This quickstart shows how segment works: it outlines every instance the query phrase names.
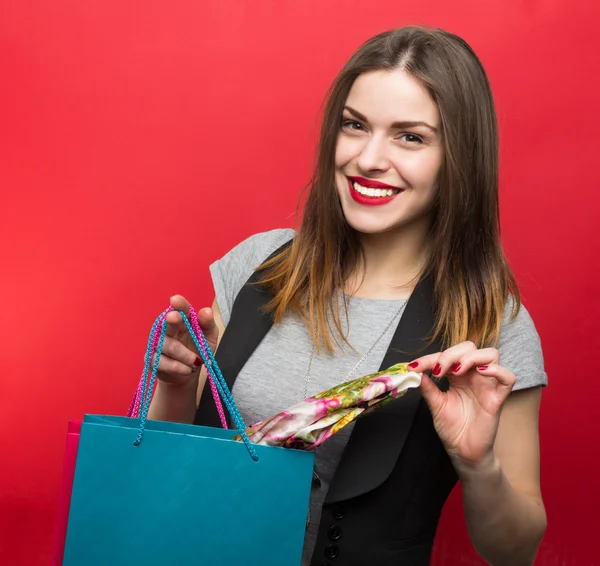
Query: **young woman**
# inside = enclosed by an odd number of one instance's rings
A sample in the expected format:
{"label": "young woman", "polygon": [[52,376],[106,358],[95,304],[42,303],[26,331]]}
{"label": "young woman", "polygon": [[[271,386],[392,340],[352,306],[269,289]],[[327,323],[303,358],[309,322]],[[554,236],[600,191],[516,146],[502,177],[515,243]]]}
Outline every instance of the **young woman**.
{"label": "young woman", "polygon": [[[424,375],[420,388],[342,430],[317,451],[316,470],[321,482],[313,488],[303,565],[385,566],[428,565],[439,515],[450,490],[460,480],[469,534],[478,553],[493,566],[531,565],[547,524],[539,483],[538,409],[546,377],[539,338],[529,315],[520,304],[518,288],[501,249],[499,233],[497,124],[490,86],[478,57],[462,39],[445,31],[408,27],[378,35],[360,47],[333,83],[324,115],[317,165],[299,231],[277,230],[253,235],[211,266],[216,298],[211,308],[199,312],[201,325],[217,355],[244,418],[249,424],[270,416],[308,396],[353,378],[405,361]],[[149,418],[204,424],[215,423],[208,394],[202,397],[206,376],[179,315],[170,312],[157,389]],[[187,313],[189,305],[182,296],[174,296],[170,305]]]}

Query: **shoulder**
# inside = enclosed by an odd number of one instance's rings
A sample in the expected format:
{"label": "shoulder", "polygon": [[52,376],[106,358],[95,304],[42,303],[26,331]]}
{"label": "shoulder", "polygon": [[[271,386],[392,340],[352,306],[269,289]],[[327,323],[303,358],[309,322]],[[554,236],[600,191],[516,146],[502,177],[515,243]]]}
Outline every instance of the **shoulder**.
{"label": "shoulder", "polygon": [[257,267],[265,259],[278,248],[294,237],[295,233],[294,229],[281,228],[254,234],[248,237],[239,243],[226,254],[223,259],[230,257],[242,259],[245,261],[257,261],[257,265],[253,266],[253,268]]}
{"label": "shoulder", "polygon": [[295,234],[295,230],[283,228],[257,233],[246,238],[236,245],[222,257],[210,266],[210,270],[215,290],[215,296],[225,324],[229,321],[232,305],[238,293],[257,267],[270,255],[280,247],[293,238]]}
{"label": "shoulder", "polygon": [[514,390],[523,389],[540,385],[547,386],[547,375],[545,371],[541,340],[534,322],[528,310],[522,304],[516,317],[512,318],[513,302],[512,297],[507,303],[499,337],[498,348],[500,355],[500,364],[513,372],[517,379]]}

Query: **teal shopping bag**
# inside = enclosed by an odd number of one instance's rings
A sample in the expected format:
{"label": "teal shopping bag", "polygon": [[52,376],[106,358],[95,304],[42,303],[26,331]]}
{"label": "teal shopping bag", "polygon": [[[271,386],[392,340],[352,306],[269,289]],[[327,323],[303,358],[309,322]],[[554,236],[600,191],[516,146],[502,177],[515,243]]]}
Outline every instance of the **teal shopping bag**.
{"label": "teal shopping bag", "polygon": [[156,360],[150,377],[142,387],[139,418],[86,415],[82,424],[74,478],[63,562],[63,566],[169,566],[173,565],[256,566],[300,565],[306,524],[314,460],[312,452],[251,444],[244,433],[244,443],[231,439],[246,428],[201,332],[195,339],[214,381],[214,385],[236,425],[236,430],[222,429],[146,420],[166,325],[163,317],[155,322],[149,343],[144,374],[148,377],[153,335],[161,328]]}

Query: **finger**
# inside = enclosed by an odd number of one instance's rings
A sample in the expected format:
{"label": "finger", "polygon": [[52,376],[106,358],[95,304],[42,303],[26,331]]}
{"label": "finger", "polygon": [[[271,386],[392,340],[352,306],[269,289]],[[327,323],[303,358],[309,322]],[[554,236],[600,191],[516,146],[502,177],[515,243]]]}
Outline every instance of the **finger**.
{"label": "finger", "polygon": [[516,376],[509,370],[496,363],[488,363],[490,364],[478,365],[476,368],[477,372],[481,375],[486,377],[495,378],[501,388],[507,389],[507,395],[514,386],[516,382]]}
{"label": "finger", "polygon": [[499,364],[499,353],[497,349],[493,348],[484,349],[468,352],[458,360],[456,364],[449,370],[456,375],[461,375],[467,372],[474,367],[480,365]]}
{"label": "finger", "polygon": [[190,304],[185,298],[180,295],[175,295],[170,298],[170,305],[173,310],[167,313],[166,320],[168,324],[167,331],[167,335],[175,336],[181,332],[186,332],[187,327],[178,311],[182,311],[189,320],[190,312]]}
{"label": "finger", "polygon": [[200,367],[202,361],[195,351],[193,351],[188,348],[178,340],[170,337],[165,337],[162,349],[162,354],[173,360],[180,362],[193,369]]}
{"label": "finger", "polygon": [[171,311],[165,317],[167,324],[166,334],[170,336],[177,336],[183,333],[187,332],[187,326],[184,322],[179,312]]}
{"label": "finger", "polygon": [[190,304],[183,296],[179,295],[175,295],[170,298],[170,306],[176,311],[183,311],[186,317],[189,318],[190,314]]}
{"label": "finger", "polygon": [[422,374],[420,389],[422,396],[425,400],[434,418],[442,409],[446,400],[446,396],[434,382],[425,374]]}
{"label": "finger", "polygon": [[[191,367],[177,360],[172,359],[166,355],[161,354],[157,370],[164,374],[183,376],[187,376],[191,375],[193,371]],[[150,367],[153,368],[156,358],[156,353],[152,357]]]}
{"label": "finger", "polygon": [[478,350],[473,342],[463,342],[444,351],[424,356],[415,360],[409,364],[410,368],[416,371],[424,371],[431,370],[434,377],[439,377],[447,373],[451,368],[455,367],[463,356],[470,352]]}
{"label": "finger", "polygon": [[458,374],[463,368],[462,360],[468,355],[472,355],[477,352],[477,346],[472,342],[466,341],[445,350],[438,358],[436,366],[432,370],[432,375],[436,377],[442,376],[451,373]]}
{"label": "finger", "polygon": [[219,334],[219,329],[215,321],[213,310],[207,307],[200,310],[197,314],[199,325],[204,334],[210,348],[214,350],[218,342]]}

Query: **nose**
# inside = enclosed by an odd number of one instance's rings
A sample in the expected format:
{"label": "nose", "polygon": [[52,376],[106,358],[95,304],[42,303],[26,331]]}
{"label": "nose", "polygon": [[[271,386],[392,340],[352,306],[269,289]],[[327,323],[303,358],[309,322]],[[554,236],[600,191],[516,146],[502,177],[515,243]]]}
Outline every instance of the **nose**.
{"label": "nose", "polygon": [[389,160],[387,154],[387,144],[384,137],[374,135],[368,138],[357,159],[357,165],[364,173],[371,173],[384,172],[388,170],[390,166]]}

